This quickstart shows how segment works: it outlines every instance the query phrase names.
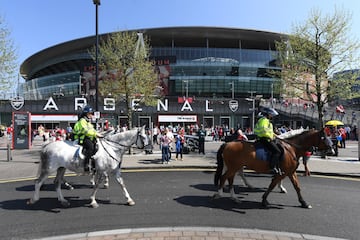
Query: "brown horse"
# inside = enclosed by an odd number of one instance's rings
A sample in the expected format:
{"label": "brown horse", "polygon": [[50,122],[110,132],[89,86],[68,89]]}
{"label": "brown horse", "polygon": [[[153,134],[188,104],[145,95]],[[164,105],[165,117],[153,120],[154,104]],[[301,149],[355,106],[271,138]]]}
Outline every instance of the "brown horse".
{"label": "brown horse", "polygon": [[[311,208],[311,206],[305,202],[300,192],[300,188],[296,170],[299,165],[299,158],[304,155],[306,151],[313,147],[317,147],[320,150],[325,150],[331,148],[331,142],[325,135],[323,130],[304,130],[300,133],[285,139],[278,139],[284,151],[282,159],[280,162],[280,168],[283,173],[282,175],[274,175],[270,184],[267,190],[262,197],[262,205],[267,208],[268,204],[267,197],[277,184],[287,176],[291,181],[297,193],[299,202],[303,208]],[[246,166],[246,167],[259,173],[269,173],[270,169],[268,161],[261,160],[256,157],[256,153],[255,144],[252,142],[236,141],[238,142],[229,142],[222,145],[218,151],[218,165],[215,177],[215,184],[217,183],[217,179],[220,179],[220,183],[217,194],[213,197],[217,198],[221,196],[223,192],[223,188],[226,180],[228,180],[230,189],[231,197],[236,200],[233,185],[235,174]],[[222,175],[224,164],[225,166],[224,172]]]}

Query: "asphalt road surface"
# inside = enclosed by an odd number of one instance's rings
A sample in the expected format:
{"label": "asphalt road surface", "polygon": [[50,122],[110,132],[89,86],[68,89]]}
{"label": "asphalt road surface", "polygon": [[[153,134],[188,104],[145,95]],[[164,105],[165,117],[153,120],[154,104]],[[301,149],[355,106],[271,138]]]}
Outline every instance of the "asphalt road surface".
{"label": "asphalt road surface", "polygon": [[296,194],[289,180],[284,181],[284,186],[288,189],[288,194],[282,194],[276,189],[268,198],[271,205],[267,210],[261,207],[261,197],[270,180],[269,175],[248,174],[249,181],[258,188],[251,190],[244,188],[239,177],[234,180],[237,185],[236,191],[242,203],[236,203],[226,197],[215,200],[211,198],[217,189],[212,185],[213,179],[213,172],[196,171],[128,172],[123,173],[124,179],[131,196],[136,202],[136,206],[128,207],[119,187],[112,179],[110,189],[100,189],[97,196],[99,208],[93,209],[89,207],[89,197],[91,190],[87,176],[66,178],[76,186],[74,191],[63,190],[64,195],[71,203],[70,207],[64,208],[58,203],[51,179],[46,182],[45,189],[40,192],[41,200],[32,206],[26,205],[26,201],[32,196],[34,188],[33,181],[26,181],[1,184],[0,193],[1,198],[0,203],[0,239],[27,239],[95,231],[126,228],[161,227],[169,227],[182,226],[249,228],[311,234],[316,235],[352,239],[357,239],[360,235],[360,211],[359,202],[360,191],[358,179],[345,179],[322,177],[300,177],[300,181],[304,199],[312,205],[314,209],[301,209],[297,199]]}

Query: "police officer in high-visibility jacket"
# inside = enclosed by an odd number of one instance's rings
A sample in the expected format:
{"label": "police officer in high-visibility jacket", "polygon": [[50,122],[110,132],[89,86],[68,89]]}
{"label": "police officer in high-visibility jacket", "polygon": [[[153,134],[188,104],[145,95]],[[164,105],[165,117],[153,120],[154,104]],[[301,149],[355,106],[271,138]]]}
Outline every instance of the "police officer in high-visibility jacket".
{"label": "police officer in high-visibility jacket", "polygon": [[79,144],[83,146],[83,152],[85,156],[84,163],[84,170],[85,172],[89,172],[90,167],[89,165],[90,159],[95,152],[96,142],[96,138],[100,138],[104,136],[103,135],[97,132],[92,123],[91,122],[94,112],[91,106],[85,106],[80,116],[80,118],[75,124],[73,129],[74,139],[79,141]]}
{"label": "police officer in high-visibility jacket", "polygon": [[279,160],[281,153],[281,151],[274,141],[275,137],[275,135],[271,121],[273,117],[278,115],[278,113],[275,109],[271,108],[263,108],[261,112],[263,116],[259,119],[254,128],[254,132],[257,137],[258,137],[259,141],[263,143],[266,148],[272,153],[271,156],[270,165],[271,173],[276,174],[281,174],[281,170],[279,168]]}

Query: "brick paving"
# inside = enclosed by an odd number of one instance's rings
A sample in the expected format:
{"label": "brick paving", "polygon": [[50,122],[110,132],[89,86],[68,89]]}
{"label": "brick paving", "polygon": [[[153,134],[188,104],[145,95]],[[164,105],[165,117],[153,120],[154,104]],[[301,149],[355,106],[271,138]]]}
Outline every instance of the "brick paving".
{"label": "brick paving", "polygon": [[47,238],[45,240],[76,240],[119,240],[123,239],[130,240],[316,240],[339,240],[339,238],[334,238],[311,235],[283,232],[277,232],[254,229],[219,228],[203,227],[174,227],[172,228],[149,228],[129,229],[125,229],[78,234]]}

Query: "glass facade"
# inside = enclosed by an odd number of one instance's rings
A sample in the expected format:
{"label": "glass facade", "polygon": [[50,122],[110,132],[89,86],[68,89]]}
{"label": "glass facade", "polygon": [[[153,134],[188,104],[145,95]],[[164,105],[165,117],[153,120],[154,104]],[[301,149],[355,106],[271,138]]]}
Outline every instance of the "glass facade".
{"label": "glass facade", "polygon": [[236,49],[220,48],[163,48],[153,48],[152,53],[154,57],[169,56],[174,56],[176,59],[176,63],[170,64],[169,85],[169,95],[182,95],[208,97],[230,97],[232,94],[232,86],[234,90],[235,97],[243,97],[248,96],[250,91],[254,91],[258,94],[270,96],[274,79],[270,76],[269,72],[274,71],[278,71],[281,69],[275,66],[275,60],[276,52],[271,50]]}
{"label": "glass facade", "polygon": [[80,95],[80,71],[74,71],[70,72],[62,73],[34,79],[23,84],[20,89],[20,93],[24,98],[26,100],[40,100],[47,99],[52,96],[52,97],[69,96],[76,96]]}
{"label": "glass facade", "polygon": [[[166,67],[167,76],[166,80],[167,88],[166,95],[175,96],[192,96],[222,98],[226,98],[231,97],[233,92],[236,98],[249,96],[249,92],[255,92],[264,96],[270,96],[272,90],[271,88],[274,79],[268,74],[269,71],[280,70],[275,65],[275,60],[276,52],[272,50],[265,50],[230,48],[212,48],[170,47],[154,47],[152,50],[152,57],[159,57],[170,56],[176,60],[172,62]],[[23,84],[20,90],[20,94],[27,100],[40,100],[49,98],[51,96],[80,96],[80,68],[79,71],[68,72],[37,78]]]}

